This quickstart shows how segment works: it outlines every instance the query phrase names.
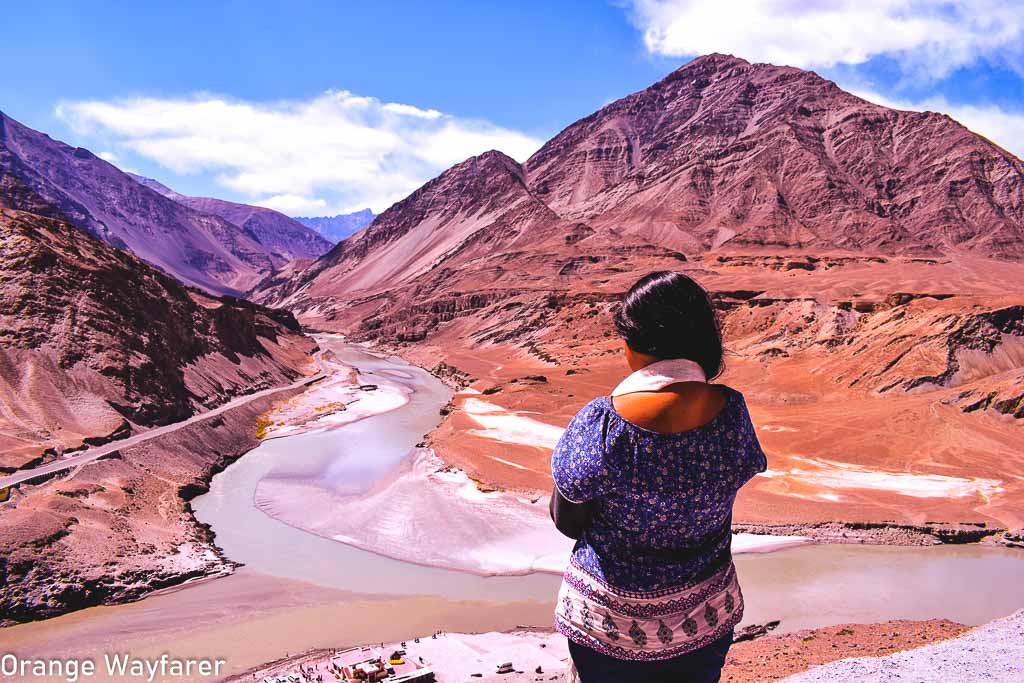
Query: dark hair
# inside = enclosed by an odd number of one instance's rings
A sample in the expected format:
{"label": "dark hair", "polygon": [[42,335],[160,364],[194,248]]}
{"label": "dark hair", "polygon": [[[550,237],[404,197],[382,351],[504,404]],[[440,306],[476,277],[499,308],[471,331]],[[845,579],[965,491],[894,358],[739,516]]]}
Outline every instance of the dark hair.
{"label": "dark hair", "polygon": [[615,317],[615,325],[619,334],[632,350],[664,359],[683,358],[698,362],[709,380],[721,374],[723,367],[723,348],[720,325],[710,297],[698,283],[684,274],[668,271],[657,271],[642,277],[627,292]]}

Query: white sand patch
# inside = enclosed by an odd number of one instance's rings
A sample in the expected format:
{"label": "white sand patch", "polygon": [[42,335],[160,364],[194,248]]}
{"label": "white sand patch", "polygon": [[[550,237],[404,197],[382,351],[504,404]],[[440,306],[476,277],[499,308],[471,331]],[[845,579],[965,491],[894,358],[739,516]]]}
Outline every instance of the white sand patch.
{"label": "white sand patch", "polygon": [[[320,362],[327,375],[324,379],[308,387],[303,393],[276,404],[263,418],[268,425],[265,429],[264,438],[269,439],[336,428],[374,414],[385,412],[398,408],[408,402],[410,390],[398,382],[391,382],[383,372],[367,377],[360,375],[354,368],[335,359],[329,353]],[[361,390],[360,386],[374,383],[378,388],[371,391]],[[390,375],[406,377],[401,371],[391,371]]]}
{"label": "white sand patch", "polygon": [[805,500],[827,502],[841,502],[846,499],[838,494],[825,492],[817,493],[787,492],[787,496],[793,497]]}
{"label": "white sand patch", "polygon": [[786,432],[797,432],[800,431],[794,428],[781,425],[769,424],[765,424],[761,426],[761,430],[775,433]]}
{"label": "white sand patch", "polygon": [[[1003,491],[1002,481],[975,477],[970,478],[933,474],[920,474],[872,469],[857,465],[826,460],[795,456],[791,458],[802,465],[785,470],[770,470],[758,476],[773,479],[786,490],[786,494],[808,499],[838,501],[843,499],[835,490],[864,489],[884,491],[920,498],[981,496],[987,500],[993,495]],[[811,493],[788,491],[787,483],[799,484],[804,487],[818,490]]]}
{"label": "white sand patch", "polygon": [[[422,449],[364,496],[341,496],[311,482],[295,480],[260,482],[255,502],[265,512],[285,522],[329,538],[404,561],[488,575],[515,575],[533,572],[563,573],[574,541],[559,534],[548,516],[548,496],[532,500],[501,491],[483,491],[462,471],[445,465],[430,449]],[[737,534],[733,538],[733,552],[765,552],[809,541],[802,537]]]}
{"label": "white sand patch", "polygon": [[530,418],[521,412],[509,411],[498,405],[476,398],[468,398],[463,401],[462,409],[482,429],[469,429],[467,433],[480,437],[505,443],[511,443],[552,450],[565,429]]}
{"label": "white sand patch", "polygon": [[[426,665],[438,674],[440,681],[500,681],[510,683],[541,680],[561,680],[568,667],[569,653],[565,637],[549,629],[541,632],[488,633],[478,634],[455,634],[443,633],[435,638],[422,637],[418,643],[411,640],[404,642],[407,653],[414,661],[422,657]],[[522,674],[495,674],[497,666],[504,662],[511,662]],[[540,675],[534,672],[539,665],[544,673]]]}
{"label": "white sand patch", "polygon": [[772,535],[741,533],[733,534],[732,543],[732,550],[733,554],[746,553],[760,553],[773,551],[804,544],[811,542],[809,538],[801,536]]}
{"label": "white sand patch", "polygon": [[500,463],[522,470],[530,471],[530,468],[524,466],[498,457],[492,456],[488,456],[493,460]]}

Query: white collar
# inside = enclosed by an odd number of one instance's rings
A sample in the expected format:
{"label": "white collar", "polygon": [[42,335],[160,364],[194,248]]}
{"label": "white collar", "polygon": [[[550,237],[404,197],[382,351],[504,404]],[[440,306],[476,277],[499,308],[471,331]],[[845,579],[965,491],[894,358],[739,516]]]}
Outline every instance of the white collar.
{"label": "white collar", "polygon": [[619,383],[612,392],[612,397],[630,393],[657,391],[669,385],[681,382],[707,382],[706,376],[700,365],[692,360],[684,359],[668,359],[655,362],[632,373]]}

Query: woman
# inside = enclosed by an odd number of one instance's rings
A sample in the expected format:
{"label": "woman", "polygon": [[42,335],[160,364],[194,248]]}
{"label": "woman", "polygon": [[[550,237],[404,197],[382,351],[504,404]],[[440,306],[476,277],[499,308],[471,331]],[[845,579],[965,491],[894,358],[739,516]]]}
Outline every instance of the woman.
{"label": "woman", "polygon": [[557,445],[551,462],[555,484],[550,510],[558,530],[577,540],[557,599],[556,625],[567,638],[574,666],[582,683],[613,681],[717,682],[744,606],[731,557],[731,513],[737,490],[767,465],[741,394],[727,386],[707,383],[722,372],[722,338],[713,306],[706,292],[688,276],[672,272],[654,272],[638,281],[627,293],[615,320],[632,373],[607,397],[596,398],[577,413]]}

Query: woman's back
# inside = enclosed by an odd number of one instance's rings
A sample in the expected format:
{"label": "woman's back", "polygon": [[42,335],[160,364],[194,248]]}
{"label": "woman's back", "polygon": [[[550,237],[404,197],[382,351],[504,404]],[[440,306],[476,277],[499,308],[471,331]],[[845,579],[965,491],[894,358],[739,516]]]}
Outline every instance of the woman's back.
{"label": "woman's back", "polygon": [[730,536],[728,522],[737,490],[766,465],[765,456],[758,443],[741,393],[722,385],[707,386],[706,409],[672,411],[636,410],[635,400],[626,413],[631,417],[656,415],[647,423],[669,426],[698,421],[699,425],[682,431],[666,432],[652,430],[627,418],[615,407],[622,397],[595,399],[576,415],[553,454],[552,469],[558,491],[570,502],[593,501],[592,518],[574,548],[572,562],[615,587],[632,591],[654,591],[700,579],[728,559]]}
{"label": "woman's back", "polygon": [[638,280],[626,294],[614,320],[631,373],[609,395],[592,400],[572,420],[553,451],[552,470],[555,486],[550,509],[557,528],[577,540],[559,591],[555,616],[557,629],[568,637],[571,656],[584,683],[628,680],[717,682],[736,625],[743,617],[743,599],[730,553],[732,508],[738,489],[767,466],[742,395],[727,386],[707,384],[723,370],[721,332],[711,298],[697,283],[682,273],[654,272]]}
{"label": "woman's back", "polygon": [[647,430],[663,433],[677,433],[691,430],[708,423],[726,406],[727,396],[721,388],[701,382],[683,382],[667,386],[664,390],[636,392],[613,397],[612,404],[617,413],[629,422]]}

